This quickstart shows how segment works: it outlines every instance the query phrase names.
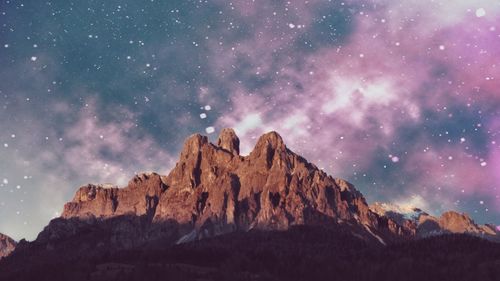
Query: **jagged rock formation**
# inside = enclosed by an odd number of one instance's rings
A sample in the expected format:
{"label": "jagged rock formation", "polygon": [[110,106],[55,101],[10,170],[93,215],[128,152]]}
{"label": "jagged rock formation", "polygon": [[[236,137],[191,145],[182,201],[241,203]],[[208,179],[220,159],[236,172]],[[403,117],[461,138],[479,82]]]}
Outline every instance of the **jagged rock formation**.
{"label": "jagged rock formation", "polygon": [[413,227],[417,236],[420,237],[425,237],[434,235],[438,235],[446,233],[463,233],[481,237],[496,241],[500,241],[500,238],[495,226],[489,225],[478,225],[468,215],[464,213],[461,214],[454,211],[448,211],[444,213],[439,217],[432,216],[418,208],[403,208],[393,204],[381,203],[377,202],[370,206],[371,210],[381,216],[390,217],[399,224],[403,225],[406,223],[409,227]]}
{"label": "jagged rock formation", "polygon": [[[356,235],[385,244],[384,240],[414,235],[414,230],[403,224],[399,224],[391,218],[378,216],[370,210],[362,194],[346,181],[333,178],[288,149],[280,135],[273,131],[260,137],[253,151],[247,156],[239,156],[239,140],[233,129],[223,129],[216,145],[209,142],[206,136],[195,134],[186,140],[178,163],[166,177],[155,173],[137,175],[125,188],[97,185],[87,185],[80,188],[71,202],[65,205],[61,218],[53,221],[39,236],[37,241],[50,241],[70,233],[76,233],[80,227],[99,222],[101,226],[107,224],[112,234],[110,239],[125,247],[137,246],[137,242],[160,238],[166,234],[179,243],[235,231],[247,231],[251,229],[276,230],[285,230],[294,225],[337,224],[347,227]],[[121,216],[125,217],[120,227],[116,227],[117,220],[104,221]],[[135,228],[139,223],[143,230],[138,234]],[[126,238],[128,230],[135,239]]]}
{"label": "jagged rock formation", "polygon": [[[488,272],[488,276],[495,276],[500,255],[499,244],[466,235],[433,235],[449,233],[481,233],[480,237],[498,237],[494,227],[488,225],[478,226],[466,215],[449,212],[437,219],[419,209],[403,208],[388,204],[375,204],[370,209],[361,193],[346,181],[329,176],[312,164],[288,149],[279,135],[274,132],[263,135],[248,156],[239,156],[239,140],[232,129],[224,129],[214,145],[205,136],[192,135],[185,143],[178,162],[166,177],[155,173],[138,174],[123,189],[112,185],[86,185],[79,188],[72,200],[65,205],[61,217],[52,220],[33,242],[21,241],[11,255],[0,262],[0,280],[154,280],[161,276],[177,280],[292,280],[301,274],[299,280],[339,278],[343,280],[372,280],[394,278],[394,268],[401,270],[400,281],[419,273],[423,278],[410,280],[444,280],[443,276],[456,280],[466,272],[476,279],[479,273]],[[427,254],[434,251],[442,245],[451,252],[448,269],[466,269],[452,276],[442,269],[444,256]],[[193,240],[220,235],[227,234],[223,237],[203,240],[196,243],[185,243]],[[430,256],[436,258],[436,265],[421,257]],[[409,240],[387,247],[381,245],[402,240]],[[478,255],[483,249],[490,249],[488,256]],[[437,279],[428,278],[429,271],[436,273]],[[483,258],[475,264],[470,264],[477,257]],[[391,269],[384,274],[380,275],[382,269]],[[462,266],[457,266],[457,261],[464,261]]]}
{"label": "jagged rock formation", "polygon": [[221,132],[217,142],[217,146],[228,151],[229,152],[236,155],[239,155],[239,146],[240,142],[239,139],[234,131],[234,130],[228,128],[224,128]]}
{"label": "jagged rock formation", "polygon": [[91,184],[81,187],[76,193],[72,201],[66,204],[62,214],[62,218],[66,218],[77,217],[81,218],[90,217],[108,217],[122,215],[134,215],[139,216],[146,215],[150,216],[154,215],[161,193],[166,190],[166,186],[163,182],[161,176],[155,173],[145,173],[136,176],[129,182],[126,188],[120,188],[113,186],[95,185]]}
{"label": "jagged rock formation", "polygon": [[223,129],[215,145],[210,143],[207,137],[197,134],[190,136],[185,142],[178,163],[166,177],[153,173],[136,175],[124,188],[107,185],[85,185],[77,191],[72,201],[66,204],[61,217],[52,221],[39,235],[35,242],[51,249],[57,246],[58,241],[86,232],[87,241],[94,241],[93,246],[110,245],[115,248],[132,248],[154,242],[166,244],[181,243],[231,232],[255,229],[266,230],[286,230],[295,225],[328,225],[348,229],[353,235],[371,243],[385,244],[392,241],[426,236],[430,233],[435,233],[436,228],[450,232],[468,232],[480,231],[489,233],[494,230],[486,226],[480,227],[450,213],[444,214],[442,219],[433,218],[418,209],[412,210],[415,217],[409,217],[393,210],[389,212],[383,210],[389,205],[380,205],[370,209],[361,193],[346,181],[331,177],[303,158],[288,149],[280,135],[275,132],[265,134],[259,138],[252,152],[247,156],[239,156],[239,140],[233,129]]}
{"label": "jagged rock formation", "polygon": [[0,234],[0,259],[9,255],[15,248],[17,243],[11,238],[8,236],[1,233]]}

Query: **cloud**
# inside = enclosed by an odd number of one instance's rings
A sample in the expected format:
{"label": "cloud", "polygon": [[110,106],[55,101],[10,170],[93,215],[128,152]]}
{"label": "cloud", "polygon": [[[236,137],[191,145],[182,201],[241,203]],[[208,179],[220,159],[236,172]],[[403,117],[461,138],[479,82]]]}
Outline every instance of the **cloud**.
{"label": "cloud", "polygon": [[118,109],[115,114],[122,117],[121,121],[116,121],[108,123],[100,121],[94,105],[91,101],[80,113],[78,121],[66,130],[63,139],[65,143],[64,151],[61,155],[68,173],[74,173],[78,171],[79,176],[86,176],[89,180],[100,181],[108,181],[116,184],[123,185],[130,179],[132,173],[137,173],[139,169],[164,172],[173,165],[174,157],[172,157],[160,147],[147,135],[137,135],[141,132],[136,127],[134,114],[124,109]]}
{"label": "cloud", "polygon": [[414,208],[419,208],[423,210],[429,210],[429,206],[427,200],[423,197],[419,195],[411,195],[411,196],[395,199],[392,203],[399,207],[399,209],[403,212],[412,213]]}
{"label": "cloud", "polygon": [[[98,110],[97,101],[90,99],[84,108],[76,113],[75,121],[57,129],[62,129],[61,133],[49,128],[43,119],[33,122],[30,126],[29,134],[19,134],[11,140],[9,147],[4,149],[0,177],[8,179],[9,183],[0,188],[9,193],[0,203],[0,215],[18,218],[14,220],[0,220],[0,231],[5,232],[17,239],[24,237],[32,240],[38,232],[50,219],[59,214],[65,202],[69,201],[78,187],[87,183],[110,183],[123,186],[137,173],[145,171],[154,171],[166,174],[176,161],[176,157],[169,154],[148,135],[144,135],[136,125],[136,114],[124,109],[110,108],[118,119],[111,121],[102,121]],[[73,114],[63,102],[56,106],[65,114]]]}

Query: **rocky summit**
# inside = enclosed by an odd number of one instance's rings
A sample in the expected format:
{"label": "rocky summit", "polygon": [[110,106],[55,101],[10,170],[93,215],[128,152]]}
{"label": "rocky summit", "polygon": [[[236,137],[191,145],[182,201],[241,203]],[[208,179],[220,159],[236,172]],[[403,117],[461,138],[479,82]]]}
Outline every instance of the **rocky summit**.
{"label": "rocky summit", "polygon": [[0,234],[0,259],[9,255],[15,248],[17,243],[11,238],[8,236],[1,233]]}
{"label": "rocky summit", "polygon": [[177,244],[237,231],[262,230],[286,230],[295,225],[325,225],[347,229],[354,235],[369,243],[383,244],[443,233],[470,233],[496,239],[498,236],[494,227],[476,225],[468,216],[452,212],[445,213],[441,218],[435,218],[417,208],[411,209],[411,216],[389,204],[375,204],[369,207],[363,195],[345,180],[333,178],[286,147],[284,140],[278,133],[272,132],[262,135],[248,156],[239,155],[240,141],[233,129],[226,128],[222,130],[215,144],[209,142],[207,137],[197,134],[191,136],[185,141],[179,160],[167,176],[154,173],[143,173],[132,178],[126,187],[121,188],[111,185],[99,185],[89,184],[79,188],[72,201],[65,204],[62,216],[52,221],[39,235],[35,243],[42,243],[53,247],[63,238],[71,237],[85,229],[94,234],[88,241],[92,241],[93,245],[107,245],[113,248],[131,248],[158,243],[165,244]]}
{"label": "rocky summit", "polygon": [[77,233],[80,228],[95,224],[108,229],[111,234],[108,242],[118,247],[129,248],[158,239],[172,243],[181,243],[236,231],[247,231],[251,229],[270,230],[286,230],[295,225],[307,225],[328,224],[348,228],[358,236],[369,242],[384,244],[388,241],[408,237],[413,234],[413,230],[387,217],[380,216],[370,210],[362,194],[349,183],[341,179],[333,178],[287,148],[281,136],[276,131],[265,134],[259,138],[252,152],[247,156],[239,155],[239,139],[232,129],[223,129],[216,143],[210,143],[207,137],[197,134],[190,136],[185,142],[178,162],[167,176],[151,173],[136,175],[124,188],[90,184],[79,188],[72,201],[65,204],[61,218],[53,220],[38,236],[37,242],[50,243],[68,235]]}

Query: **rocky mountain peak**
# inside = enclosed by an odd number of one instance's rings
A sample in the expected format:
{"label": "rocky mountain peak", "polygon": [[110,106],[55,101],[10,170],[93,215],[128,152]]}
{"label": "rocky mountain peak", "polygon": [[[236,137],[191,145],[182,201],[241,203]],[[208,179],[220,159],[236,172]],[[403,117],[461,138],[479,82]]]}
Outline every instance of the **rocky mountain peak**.
{"label": "rocky mountain peak", "polygon": [[[158,253],[150,249],[183,249],[174,245],[238,231],[220,239],[224,245],[227,237],[236,237],[244,232],[266,253],[273,253],[267,248],[270,244],[261,244],[272,233],[283,236],[287,248],[294,248],[317,238],[319,243],[309,252],[300,251],[293,255],[301,258],[305,253],[328,252],[346,252],[353,245],[363,245],[375,249],[392,242],[453,232],[472,234],[477,236],[494,240],[498,235],[494,225],[476,225],[468,215],[454,212],[447,212],[437,218],[414,207],[403,207],[393,204],[377,203],[369,207],[363,195],[349,182],[329,176],[307,160],[288,149],[280,135],[275,132],[265,134],[259,138],[253,151],[247,156],[239,156],[239,140],[233,129],[223,129],[215,145],[210,143],[207,137],[197,134],[191,136],[186,140],[179,159],[174,168],[166,176],[155,173],[142,173],[134,176],[125,187],[89,184],[79,188],[71,201],[65,204],[62,216],[51,221],[33,242],[21,242],[14,253],[5,262],[16,258],[21,259],[43,260],[47,258],[58,258],[62,260],[79,261],[83,258],[94,260],[98,257],[131,253],[135,258],[139,257],[143,269],[143,256],[152,252],[156,257]],[[12,241],[0,236],[0,255],[12,250]],[[333,251],[324,251],[325,239],[343,246]],[[111,270],[107,264],[103,269],[105,277]],[[87,266],[81,269],[86,271],[81,277],[89,277]],[[202,257],[209,257],[217,252],[207,248],[210,254]],[[356,259],[353,263],[358,271],[360,263]],[[265,233],[265,236],[252,236],[256,233]],[[310,237],[303,233],[319,233]],[[22,266],[13,276],[24,270]],[[231,243],[227,249],[235,250]],[[355,250],[363,255],[368,252]],[[342,259],[340,264],[348,264]],[[175,268],[179,267],[177,258]],[[330,266],[332,260],[326,260]],[[220,267],[225,269],[227,263]],[[172,267],[168,265],[169,274]]]}
{"label": "rocky mountain peak", "polygon": [[[197,134],[188,137],[184,144],[179,160],[169,174],[164,176],[154,173],[135,175],[126,187],[120,188],[113,187],[107,188],[101,185],[87,185],[80,188],[71,202],[65,205],[62,217],[70,222],[74,219],[86,220],[91,219],[100,221],[127,215],[146,217],[149,223],[137,241],[154,236],[151,232],[162,232],[154,230],[155,226],[168,224],[173,237],[182,242],[239,230],[244,231],[254,228],[269,230],[277,229],[285,230],[295,225],[322,224],[341,224],[369,240],[383,241],[379,236],[406,233],[391,219],[379,220],[378,216],[370,211],[362,194],[346,181],[332,178],[312,164],[287,148],[281,136],[275,132],[266,133],[259,138],[252,152],[247,156],[239,156],[239,139],[233,129],[222,129],[216,144],[210,143],[207,137]],[[60,237],[49,233],[65,229],[64,222],[60,220],[46,228],[40,237]]]}
{"label": "rocky mountain peak", "polygon": [[223,129],[215,145],[210,143],[207,137],[197,134],[191,136],[186,140],[179,159],[174,168],[165,176],[154,173],[145,173],[134,176],[124,188],[89,184],[78,189],[72,201],[66,204],[61,218],[53,221],[39,236],[39,241],[49,241],[54,237],[64,237],[64,232],[77,233],[79,228],[98,223],[100,231],[106,230],[109,241],[105,242],[125,248],[156,239],[166,239],[171,242],[180,243],[236,231],[247,231],[251,229],[272,230],[286,230],[295,225],[326,225],[344,228],[367,241],[383,244],[392,239],[409,239],[418,233],[433,233],[438,230],[470,232],[479,228],[468,217],[454,213],[446,213],[439,219],[429,216],[418,209],[411,210],[416,217],[398,214],[401,208],[382,204],[371,210],[362,194],[351,184],[344,180],[331,177],[303,158],[287,148],[281,136],[276,131],[262,135],[248,156],[239,156],[239,139],[233,129]]}
{"label": "rocky mountain peak", "polygon": [[0,259],[9,255],[15,248],[17,244],[13,239],[8,236],[1,233],[0,234]]}
{"label": "rocky mountain peak", "polygon": [[204,145],[208,144],[208,138],[199,134],[194,134],[190,136],[189,136],[184,143],[184,145],[181,154],[181,160],[184,159],[188,158],[192,155],[196,155],[201,149]]}
{"label": "rocky mountain peak", "polygon": [[239,155],[239,149],[240,141],[236,134],[234,130],[230,128],[223,128],[221,132],[217,141],[217,146],[230,152],[234,154]]}
{"label": "rocky mountain peak", "polygon": [[440,224],[442,228],[454,233],[478,232],[480,232],[479,228],[470,217],[468,214],[455,212],[456,211],[447,211],[441,215],[440,220]]}
{"label": "rocky mountain peak", "polygon": [[284,142],[282,138],[277,132],[273,131],[271,131],[261,136],[258,140],[253,151],[251,152],[260,152],[266,150],[281,151],[285,151],[286,147]]}
{"label": "rocky mountain peak", "polygon": [[268,169],[276,169],[283,170],[283,172],[289,172],[295,166],[301,162],[307,163],[307,165],[311,165],[309,163],[294,153],[288,150],[281,136],[277,132],[272,131],[261,136],[258,140],[253,150],[248,157],[254,165]]}

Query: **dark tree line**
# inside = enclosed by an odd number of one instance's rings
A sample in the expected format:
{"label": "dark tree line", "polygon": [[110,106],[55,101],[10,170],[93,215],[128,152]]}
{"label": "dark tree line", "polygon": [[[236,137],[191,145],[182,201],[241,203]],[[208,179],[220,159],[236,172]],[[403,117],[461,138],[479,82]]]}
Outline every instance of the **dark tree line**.
{"label": "dark tree line", "polygon": [[248,233],[235,233],[185,244],[170,246],[158,244],[154,246],[124,251],[105,249],[80,253],[71,253],[71,247],[50,251],[41,248],[38,252],[31,251],[29,257],[18,254],[0,263],[0,280],[341,280],[346,281],[353,280],[406,280],[411,281],[438,280],[443,281],[450,280],[500,280],[500,245],[475,237],[464,235],[446,235],[395,244],[384,247],[367,244],[345,230],[316,227],[295,227],[285,232],[270,232],[252,231]]}

